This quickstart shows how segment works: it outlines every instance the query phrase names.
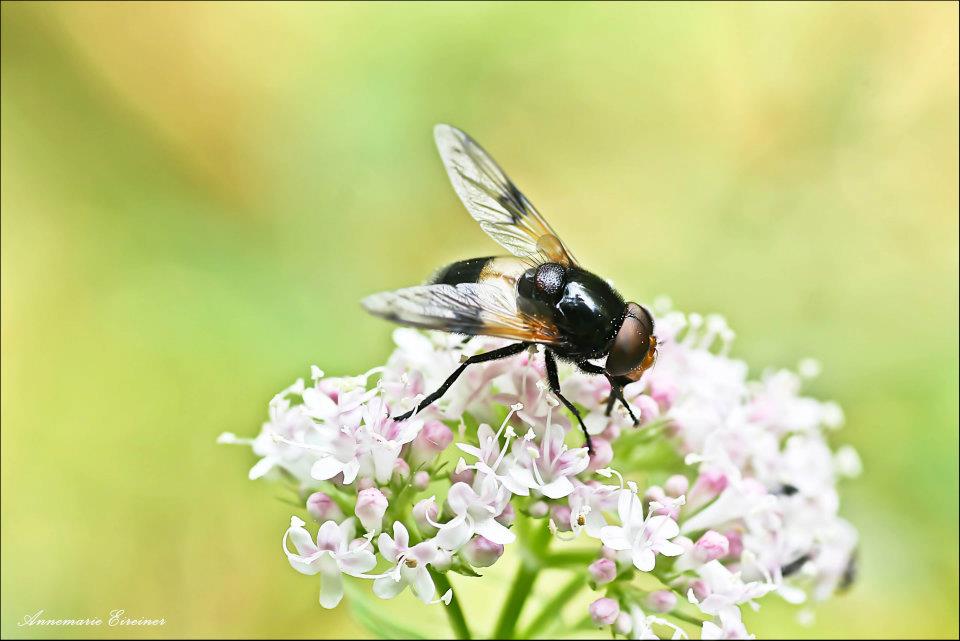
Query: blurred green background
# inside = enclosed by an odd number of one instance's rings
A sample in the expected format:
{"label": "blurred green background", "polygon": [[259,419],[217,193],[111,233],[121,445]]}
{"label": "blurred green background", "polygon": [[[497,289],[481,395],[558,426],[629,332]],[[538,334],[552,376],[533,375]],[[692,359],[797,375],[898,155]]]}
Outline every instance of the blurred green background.
{"label": "blurred green background", "polygon": [[757,367],[790,366],[811,355],[824,365],[810,392],[842,403],[849,421],[836,440],[858,447],[866,473],[845,487],[843,511],[862,532],[861,578],[853,591],[818,609],[816,627],[806,631],[774,599],[748,622],[762,636],[956,636],[958,632],[958,4],[659,5],[487,4],[3,4],[2,11],[2,636],[51,635],[15,625],[26,613],[79,617],[125,608],[131,616],[167,618],[161,630],[56,629],[58,635],[339,637],[364,634],[344,607],[329,614],[316,605],[317,582],[293,573],[278,548],[290,514],[270,485],[246,481],[250,453],[213,444],[219,432],[256,433],[271,395],[316,363],[332,374],[356,373],[380,363],[390,349],[390,326],[363,314],[356,301],[365,293],[419,282],[443,262],[496,250],[456,201],[432,144],[433,123],[457,123],[490,149],[586,264],[641,301],[667,293],[681,309],[724,313],[738,333],[736,352]]}

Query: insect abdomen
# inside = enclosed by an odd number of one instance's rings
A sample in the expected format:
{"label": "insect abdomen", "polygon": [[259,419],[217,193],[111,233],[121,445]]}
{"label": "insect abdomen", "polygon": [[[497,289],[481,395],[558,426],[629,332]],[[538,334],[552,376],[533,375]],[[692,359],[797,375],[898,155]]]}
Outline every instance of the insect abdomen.
{"label": "insect abdomen", "polygon": [[491,261],[492,257],[480,257],[454,262],[439,270],[429,282],[431,284],[440,284],[455,285],[463,283],[477,283],[487,263]]}

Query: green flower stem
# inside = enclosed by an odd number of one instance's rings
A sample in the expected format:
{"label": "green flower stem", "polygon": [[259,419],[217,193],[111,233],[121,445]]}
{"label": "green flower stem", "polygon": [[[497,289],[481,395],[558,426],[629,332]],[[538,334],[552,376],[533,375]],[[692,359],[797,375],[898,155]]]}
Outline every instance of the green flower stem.
{"label": "green flower stem", "polygon": [[498,639],[511,639],[515,637],[515,632],[518,620],[526,600],[530,594],[534,583],[541,569],[544,556],[552,535],[542,520],[536,522],[533,531],[527,536],[528,540],[524,541],[524,519],[517,519],[521,536],[521,544],[525,544],[519,568],[500,614],[493,636]]}
{"label": "green flower stem", "polygon": [[585,566],[596,560],[598,554],[594,551],[584,550],[582,551],[576,551],[562,552],[551,554],[543,558],[543,563],[544,567],[555,568],[561,568],[573,566],[580,570]]}
{"label": "green flower stem", "polygon": [[564,605],[586,585],[584,577],[578,574],[573,577],[544,607],[522,634],[523,638],[531,639],[537,634],[549,628],[549,624],[557,622],[558,613]]}
{"label": "green flower stem", "polygon": [[700,627],[703,624],[704,620],[695,617],[678,610],[674,610],[665,614],[680,621]]}
{"label": "green flower stem", "polygon": [[431,569],[430,573],[440,594],[443,594],[450,589],[452,597],[449,605],[445,607],[448,619],[457,639],[464,640],[472,638],[470,631],[461,608],[457,597],[446,575]]}

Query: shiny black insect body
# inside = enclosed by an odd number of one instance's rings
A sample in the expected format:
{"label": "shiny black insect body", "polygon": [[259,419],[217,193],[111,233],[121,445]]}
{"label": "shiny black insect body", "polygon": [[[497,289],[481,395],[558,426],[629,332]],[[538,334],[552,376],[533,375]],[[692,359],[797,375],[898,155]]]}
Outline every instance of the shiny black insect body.
{"label": "shiny black insect body", "polygon": [[607,281],[580,267],[546,221],[482,148],[463,132],[445,124],[435,128],[436,143],[456,192],[480,227],[513,255],[460,260],[440,270],[427,285],[372,295],[362,302],[371,313],[405,325],[463,334],[497,336],[518,342],[468,359],[436,390],[424,398],[413,410],[394,418],[403,420],[440,398],[469,365],[510,357],[533,345],[543,345],[549,388],[577,419],[592,453],[592,444],[578,409],[560,392],[556,358],[572,362],[583,371],[608,377],[612,388],[607,414],[619,399],[637,425],[637,418],[623,396],[623,386],[638,380],[655,362],[657,347],[653,318],[643,306],[625,301]]}

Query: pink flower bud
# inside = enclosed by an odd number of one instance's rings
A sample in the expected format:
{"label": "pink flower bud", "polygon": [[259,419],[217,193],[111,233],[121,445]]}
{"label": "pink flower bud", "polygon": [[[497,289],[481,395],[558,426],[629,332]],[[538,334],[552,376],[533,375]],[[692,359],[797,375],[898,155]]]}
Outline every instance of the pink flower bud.
{"label": "pink flower bud", "polygon": [[328,520],[340,521],[344,516],[342,511],[336,503],[327,494],[320,492],[315,492],[307,498],[306,504],[306,508],[311,517],[316,521],[321,523]]}
{"label": "pink flower bud", "polygon": [[424,470],[414,473],[412,484],[414,488],[419,491],[426,490],[431,480],[429,473]]}
{"label": "pink flower bud", "polygon": [[660,590],[651,593],[648,597],[647,602],[649,608],[654,611],[661,613],[665,613],[673,610],[677,602],[677,597],[672,591],[666,590]]}
{"label": "pink flower bud", "polygon": [[450,477],[449,477],[451,485],[461,482],[471,486],[474,479],[474,471],[471,469],[465,469],[459,472],[454,471],[450,473]]}
{"label": "pink flower bud", "polygon": [[494,518],[497,522],[506,527],[508,527],[514,523],[516,517],[516,513],[512,503],[507,503],[500,515]]}
{"label": "pink flower bud", "polygon": [[594,452],[589,461],[588,470],[593,471],[607,467],[613,459],[613,451],[609,441],[601,438],[594,438],[593,441]]}
{"label": "pink flower bud", "polygon": [[558,531],[565,532],[571,531],[571,510],[568,505],[553,505],[550,510],[551,517],[555,522]]}
{"label": "pink flower bud", "polygon": [[623,636],[628,636],[631,632],[633,628],[633,622],[631,617],[626,613],[621,613],[617,618],[614,627],[617,633]]}
{"label": "pink flower bud", "polygon": [[632,402],[636,410],[639,410],[639,417],[641,424],[646,424],[657,418],[661,414],[660,406],[655,399],[648,395],[644,394],[636,397]]}
{"label": "pink flower bud", "polygon": [[728,541],[728,556],[737,560],[742,554],[744,548],[742,534],[739,530],[731,529],[724,534]]}
{"label": "pink flower bud", "polygon": [[536,518],[543,518],[548,514],[549,510],[549,506],[545,502],[541,501],[536,501],[529,506],[529,513],[531,517]]}
{"label": "pink flower bud", "polygon": [[675,498],[680,496],[686,494],[689,488],[689,481],[684,475],[673,475],[667,479],[664,485],[664,489],[667,494],[668,495]]}
{"label": "pink flower bud", "polygon": [[618,553],[617,551],[609,547],[605,546],[601,546],[601,557],[615,561],[617,559]]}
{"label": "pink flower bud", "polygon": [[440,421],[436,420],[429,420],[424,425],[417,436],[413,444],[413,450],[415,451],[417,459],[423,461],[428,460],[443,451],[452,443],[454,436],[450,428]]}
{"label": "pink flower bud", "polygon": [[410,468],[408,463],[404,460],[398,457],[394,462],[394,472],[399,478],[403,480],[407,479],[410,475]]}
{"label": "pink flower bud", "polygon": [[388,506],[388,500],[378,488],[368,488],[359,492],[355,509],[355,513],[363,526],[368,531],[376,531],[381,530],[382,520]]}
{"label": "pink flower bud", "polygon": [[722,492],[728,486],[728,480],[725,474],[718,471],[712,471],[708,470],[701,473],[694,486],[694,491],[698,490],[708,494],[711,498]]}
{"label": "pink flower bud", "polygon": [[606,584],[612,581],[616,578],[617,572],[616,564],[611,560],[607,558],[599,558],[588,566],[588,572],[595,583],[599,586]]}
{"label": "pink flower bud", "polygon": [[615,441],[620,437],[622,430],[618,424],[611,422],[598,436],[602,439],[611,442]]}
{"label": "pink flower bud", "polygon": [[437,528],[432,525],[430,521],[436,522],[439,515],[439,508],[436,502],[430,499],[423,499],[415,504],[412,510],[412,514],[415,522],[420,532],[425,536],[432,536],[437,533]]}
{"label": "pink flower bud", "polygon": [[689,583],[689,589],[692,590],[696,599],[701,602],[709,596],[710,590],[706,583],[701,579],[695,579]]}
{"label": "pink flower bud", "polygon": [[713,530],[709,530],[702,535],[693,548],[693,554],[697,561],[704,563],[726,556],[729,551],[729,543],[727,538],[723,535]]}
{"label": "pink flower bud", "polygon": [[620,613],[619,603],[612,599],[604,597],[596,600],[589,605],[589,611],[591,618],[596,625],[601,626],[613,624],[617,619]]}
{"label": "pink flower bud", "polygon": [[476,535],[462,548],[461,553],[466,561],[471,565],[475,567],[488,567],[494,564],[502,555],[504,551],[504,545],[492,542],[480,535]]}

